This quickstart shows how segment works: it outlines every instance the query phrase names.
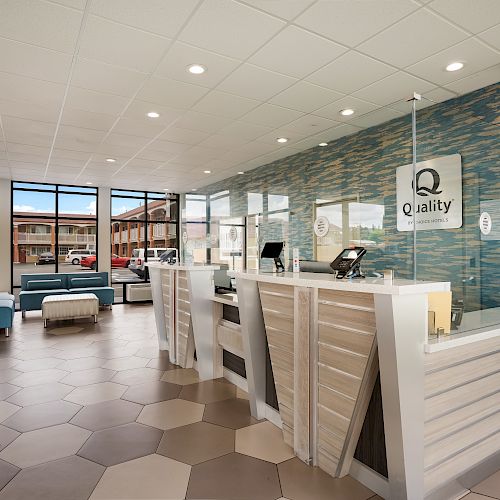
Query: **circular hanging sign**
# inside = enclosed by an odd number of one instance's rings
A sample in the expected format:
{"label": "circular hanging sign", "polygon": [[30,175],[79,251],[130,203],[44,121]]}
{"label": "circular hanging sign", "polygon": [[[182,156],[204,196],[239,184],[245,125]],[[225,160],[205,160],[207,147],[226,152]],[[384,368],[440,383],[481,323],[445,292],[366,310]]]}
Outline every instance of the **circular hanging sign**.
{"label": "circular hanging sign", "polygon": [[188,235],[186,231],[184,231],[182,235],[182,240],[184,244],[186,244],[188,240]]}
{"label": "circular hanging sign", "polygon": [[236,242],[238,237],[238,235],[236,227],[232,226],[230,229],[229,234],[229,240],[233,242]]}
{"label": "circular hanging sign", "polygon": [[323,216],[318,216],[320,217],[317,217],[314,223],[314,232],[317,237],[323,237],[327,235],[329,231],[329,221],[327,217]]}
{"label": "circular hanging sign", "polygon": [[492,220],[490,214],[487,212],[482,212],[479,219],[479,224],[480,230],[483,235],[487,235],[490,234],[492,227]]}

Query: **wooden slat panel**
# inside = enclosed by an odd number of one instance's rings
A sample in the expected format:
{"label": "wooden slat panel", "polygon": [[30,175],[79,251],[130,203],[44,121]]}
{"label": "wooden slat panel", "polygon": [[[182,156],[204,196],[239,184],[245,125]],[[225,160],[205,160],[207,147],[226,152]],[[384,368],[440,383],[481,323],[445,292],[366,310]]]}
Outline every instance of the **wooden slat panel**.
{"label": "wooden slat panel", "polygon": [[178,300],[177,303],[177,311],[183,312],[186,314],[190,315],[190,312],[191,306],[189,302],[181,301],[183,300]]}
{"label": "wooden slat panel", "polygon": [[328,451],[332,455],[339,458],[341,457],[344,440],[338,436],[329,432],[321,427],[318,432],[318,436],[321,447]]}
{"label": "wooden slat panel", "polygon": [[375,314],[371,312],[359,310],[355,311],[346,308],[322,304],[320,303],[318,307],[319,315],[319,321],[342,327],[345,327],[358,330],[362,332],[374,334],[376,329],[375,318]]}
{"label": "wooden slat panel", "polygon": [[188,290],[183,290],[185,289],[178,288],[177,293],[178,300],[181,300],[189,303],[190,299]]}
{"label": "wooden slat panel", "polygon": [[283,424],[288,426],[289,428],[293,429],[294,425],[294,423],[293,410],[282,404],[279,405],[280,416]]}
{"label": "wooden slat panel", "polygon": [[356,398],[361,384],[361,379],[347,374],[344,372],[332,369],[320,364],[319,369],[318,382],[321,384],[343,393],[352,398]]}
{"label": "wooden slat panel", "polygon": [[287,370],[279,369],[274,371],[273,372],[273,373],[275,384],[278,384],[284,387],[291,388],[289,389],[293,388],[293,372]]}
{"label": "wooden slat panel", "polygon": [[290,389],[279,385],[280,384],[276,384],[276,391],[278,399],[279,404],[282,404],[286,406],[291,409],[293,409],[294,405],[293,390]]}
{"label": "wooden slat panel", "polygon": [[241,331],[223,326],[224,325],[217,325],[217,337],[219,344],[223,346],[227,350],[241,357],[244,357],[243,342]]}
{"label": "wooden slat panel", "polygon": [[187,277],[187,271],[179,270],[177,272],[177,277],[182,279],[182,278],[186,279]]}
{"label": "wooden slat panel", "polygon": [[319,427],[323,427],[333,434],[335,434],[341,438],[344,439],[348,429],[349,425],[349,420],[329,410],[322,405],[318,405],[318,419]]}
{"label": "wooden slat panel", "polygon": [[278,313],[274,311],[267,310],[263,310],[263,312],[266,328],[269,327],[280,330],[284,332],[287,332],[293,335],[294,329],[294,322],[292,316],[286,316],[282,313]]}
{"label": "wooden slat panel", "polygon": [[465,384],[471,380],[481,378],[500,370],[500,351],[498,353],[476,359],[430,374],[425,377],[425,396],[429,397],[435,394],[446,391],[452,388]]}
{"label": "wooden slat panel", "polygon": [[293,298],[294,292],[294,287],[289,285],[276,284],[272,283],[258,282],[259,291],[261,291],[286,295]]}
{"label": "wooden slat panel", "polygon": [[488,416],[497,411],[500,407],[500,392],[497,393],[483,399],[475,402],[450,414],[440,417],[425,424],[425,445],[429,444],[449,435],[453,434],[459,430],[472,424]]}
{"label": "wooden slat panel", "polygon": [[282,296],[274,295],[269,295],[264,292],[260,294],[261,300],[261,304],[265,314],[269,311],[274,311],[278,313],[289,317],[293,317],[294,302],[293,297]]}
{"label": "wooden slat panel", "polygon": [[451,390],[445,393],[430,398],[425,401],[425,418],[426,422],[430,420],[458,409],[481,399],[498,391],[500,384],[500,372],[470,383]]}
{"label": "wooden slat panel", "polygon": [[329,474],[335,476],[337,471],[338,465],[338,459],[336,459],[330,455],[324,450],[320,447],[318,451],[318,464],[321,469],[325,471]]}
{"label": "wooden slat panel", "polygon": [[292,352],[277,348],[269,344],[269,349],[273,370],[280,369],[284,369],[293,372],[294,366],[293,354]]}
{"label": "wooden slat panel", "polygon": [[293,332],[292,334],[271,328],[271,327],[266,326],[266,330],[268,342],[270,346],[278,347],[292,353],[294,348],[294,341]]}
{"label": "wooden slat panel", "polygon": [[179,321],[186,324],[189,324],[190,320],[190,313],[187,312],[181,309],[178,309],[178,313],[177,316]]}
{"label": "wooden slat panel", "polygon": [[293,440],[294,442],[293,435],[293,430],[289,427],[284,424],[283,423],[282,429],[284,441],[288,446],[293,447]]}
{"label": "wooden slat panel", "polygon": [[367,356],[369,353],[373,343],[374,335],[370,334],[363,334],[339,328],[331,325],[321,323],[318,325],[319,329],[319,340],[324,343],[352,351],[353,352]]}
{"label": "wooden slat panel", "polygon": [[374,309],[374,299],[373,294],[367,293],[362,293],[330,290],[326,289],[319,289],[318,296],[319,301],[326,301],[349,305],[354,307],[359,306],[363,308],[369,308]]}
{"label": "wooden slat panel", "polygon": [[182,322],[178,321],[177,324],[177,328],[178,334],[182,335],[186,337],[189,335],[189,324],[186,324]]}
{"label": "wooden slat panel", "polygon": [[366,367],[367,358],[364,356],[357,355],[348,351],[333,348],[324,344],[319,344],[319,362],[339,370],[360,378],[362,377]]}
{"label": "wooden slat panel", "polygon": [[183,289],[188,290],[188,284],[187,277],[185,277],[179,276],[178,279],[177,284],[178,282],[178,287]]}
{"label": "wooden slat panel", "polygon": [[318,398],[319,404],[323,405],[324,407],[336,412],[337,413],[350,420],[354,408],[355,402],[354,400],[320,385],[318,391]]}

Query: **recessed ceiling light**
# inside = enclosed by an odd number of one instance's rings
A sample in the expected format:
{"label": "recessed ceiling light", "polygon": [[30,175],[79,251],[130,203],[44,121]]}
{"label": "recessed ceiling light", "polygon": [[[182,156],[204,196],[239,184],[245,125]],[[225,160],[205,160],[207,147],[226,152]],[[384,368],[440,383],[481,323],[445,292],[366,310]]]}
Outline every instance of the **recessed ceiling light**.
{"label": "recessed ceiling light", "polygon": [[288,139],[284,137],[280,137],[275,140],[279,143],[284,143],[288,142]]}
{"label": "recessed ceiling light", "polygon": [[325,147],[328,146],[328,143],[324,142],[323,142],[319,143],[320,148],[321,147]]}
{"label": "recessed ceiling light", "polygon": [[106,158],[106,162],[108,162],[112,163],[116,162],[116,159],[112,158]]}
{"label": "recessed ceiling light", "polygon": [[446,71],[451,72],[457,71],[463,68],[464,66],[465,65],[461,62],[455,62],[448,64],[446,67]]}
{"label": "recessed ceiling light", "polygon": [[240,171],[239,170],[238,175],[243,175],[244,173],[244,171]]}
{"label": "recessed ceiling light", "polygon": [[164,188],[163,191],[168,191],[168,188]]}
{"label": "recessed ceiling light", "polygon": [[206,174],[210,174],[211,172],[211,170],[204,170],[205,175]]}
{"label": "recessed ceiling light", "polygon": [[198,190],[195,188],[194,188],[190,190],[193,191],[193,192]]}
{"label": "recessed ceiling light", "polygon": [[90,182],[86,182],[86,185],[91,185],[94,183]]}
{"label": "recessed ceiling light", "polygon": [[349,108],[339,111],[342,116],[349,116],[353,114],[354,114],[354,110]]}
{"label": "recessed ceiling light", "polygon": [[202,66],[204,65],[197,64],[193,64],[188,67],[188,71],[193,74],[197,75],[202,74],[206,71],[206,67]]}
{"label": "recessed ceiling light", "polygon": [[159,113],[152,111],[147,113],[147,116],[151,118],[157,118],[161,115]]}

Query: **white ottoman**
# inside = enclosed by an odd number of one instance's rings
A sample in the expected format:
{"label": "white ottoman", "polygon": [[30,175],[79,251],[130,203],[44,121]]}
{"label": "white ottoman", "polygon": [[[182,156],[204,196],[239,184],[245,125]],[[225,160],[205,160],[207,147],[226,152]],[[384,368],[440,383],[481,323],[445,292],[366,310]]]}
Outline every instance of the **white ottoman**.
{"label": "white ottoman", "polygon": [[48,321],[51,320],[74,319],[92,316],[94,319],[94,323],[97,323],[97,317],[99,309],[99,301],[95,294],[91,293],[85,293],[83,294],[65,294],[48,296],[43,299],[42,306],[42,317],[44,320],[44,327],[47,327]]}

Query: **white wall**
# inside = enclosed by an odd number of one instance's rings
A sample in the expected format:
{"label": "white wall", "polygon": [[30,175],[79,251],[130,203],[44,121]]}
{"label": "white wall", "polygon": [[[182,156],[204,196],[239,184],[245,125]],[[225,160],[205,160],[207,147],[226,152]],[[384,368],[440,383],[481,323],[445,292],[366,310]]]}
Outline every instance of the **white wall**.
{"label": "white wall", "polygon": [[7,179],[0,179],[0,265],[0,291],[10,291],[11,287],[11,181]]}
{"label": "white wall", "polygon": [[98,204],[98,226],[97,230],[98,238],[98,254],[97,258],[98,264],[98,271],[104,272],[108,272],[110,283],[111,281],[111,200],[111,189],[108,187],[99,187]]}

